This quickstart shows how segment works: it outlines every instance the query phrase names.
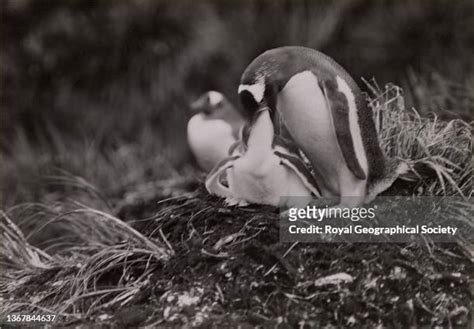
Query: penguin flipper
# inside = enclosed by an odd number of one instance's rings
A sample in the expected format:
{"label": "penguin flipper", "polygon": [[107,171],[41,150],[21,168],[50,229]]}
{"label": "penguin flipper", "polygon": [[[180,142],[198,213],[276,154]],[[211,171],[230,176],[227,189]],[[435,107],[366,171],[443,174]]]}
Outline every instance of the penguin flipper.
{"label": "penguin flipper", "polygon": [[278,151],[276,151],[273,153],[280,158],[282,164],[293,171],[301,180],[304,185],[317,197],[321,197],[321,194],[318,185],[313,176],[309,171],[303,162],[299,157]]}
{"label": "penguin flipper", "polygon": [[327,105],[331,112],[337,139],[344,158],[347,165],[351,172],[358,178],[362,180],[367,179],[367,175],[362,168],[360,163],[357,157],[350,129],[349,114],[349,107],[348,100],[345,94],[338,90],[337,82],[333,80],[325,80],[320,83],[320,85],[326,100]]}
{"label": "penguin flipper", "polygon": [[234,162],[240,156],[233,156],[226,158],[219,162],[211,171],[206,177],[205,186],[208,192],[211,194],[227,198],[232,197],[232,194],[229,188],[225,186],[221,183],[219,179],[222,173],[226,170],[232,167]]}

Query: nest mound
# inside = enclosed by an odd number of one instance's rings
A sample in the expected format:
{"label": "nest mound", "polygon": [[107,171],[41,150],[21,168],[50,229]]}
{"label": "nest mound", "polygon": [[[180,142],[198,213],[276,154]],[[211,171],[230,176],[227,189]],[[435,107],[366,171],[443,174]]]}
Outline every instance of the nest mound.
{"label": "nest mound", "polygon": [[[158,325],[177,325],[211,327],[271,325],[347,326],[448,325],[467,326],[472,307],[469,280],[473,271],[472,264],[458,245],[346,244],[289,244],[279,242],[278,208],[254,206],[242,208],[226,207],[221,200],[210,196],[200,188],[188,195],[127,205],[119,214],[125,226],[114,227],[116,218],[98,212],[70,213],[105,225],[118,240],[85,245],[83,241],[73,249],[49,255],[31,246],[26,255],[36,255],[20,267],[5,272],[1,290],[11,296],[11,300],[2,300],[3,308],[11,312],[58,312],[66,324],[95,323],[113,326]],[[120,239],[119,232],[136,232],[134,238]],[[9,223],[11,237],[21,239]]]}

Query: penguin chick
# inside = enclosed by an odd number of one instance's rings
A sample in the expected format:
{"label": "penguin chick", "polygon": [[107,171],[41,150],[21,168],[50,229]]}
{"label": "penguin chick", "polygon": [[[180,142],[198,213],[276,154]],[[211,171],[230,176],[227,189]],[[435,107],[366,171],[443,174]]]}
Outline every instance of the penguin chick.
{"label": "penguin chick", "polygon": [[380,148],[371,110],[356,83],[342,67],[329,57],[313,49],[302,47],[282,47],[269,50],[257,57],[244,71],[238,91],[246,114],[251,119],[262,107],[269,107],[273,121],[277,127],[280,122],[284,130],[279,134],[289,136],[309,159],[323,196],[329,198],[337,197],[341,205],[356,206],[364,202],[368,194],[368,186],[383,178],[386,168],[385,158]]}
{"label": "penguin chick", "polygon": [[[205,184],[208,191],[213,194],[226,198],[226,202],[231,205],[237,204],[241,206],[251,203],[287,207],[302,205],[301,202],[308,202],[311,195],[320,196],[317,184],[299,156],[295,152],[295,148],[274,135],[274,129],[268,108],[262,108],[258,113],[254,121],[245,135],[245,128],[242,142],[234,144],[230,149],[229,157],[220,162],[208,175]],[[222,184],[221,179],[225,173],[228,185]],[[290,197],[306,197],[305,199]]]}
{"label": "penguin chick", "polygon": [[192,152],[195,157],[200,168],[208,173],[217,163],[226,157],[229,148],[239,137],[240,131],[245,122],[242,116],[232,104],[227,100],[223,94],[215,91],[210,91],[204,94],[191,104],[191,109],[195,114],[189,121],[187,125],[187,137],[188,143]]}

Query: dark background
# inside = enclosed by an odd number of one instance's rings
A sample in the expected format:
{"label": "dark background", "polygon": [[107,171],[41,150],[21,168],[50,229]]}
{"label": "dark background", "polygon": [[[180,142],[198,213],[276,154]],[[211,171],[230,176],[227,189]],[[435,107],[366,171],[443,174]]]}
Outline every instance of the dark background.
{"label": "dark background", "polygon": [[236,91],[241,73],[252,59],[267,49],[284,45],[303,45],[323,51],[344,66],[365,89],[361,78],[375,78],[379,84],[396,83],[404,88],[407,102],[423,114],[433,111],[445,118],[459,117],[470,120],[474,94],[474,2],[470,0],[397,0],[277,1],[234,1],[82,0],[9,0],[0,2],[1,48],[0,52],[1,100],[2,207],[26,201],[57,200],[67,195],[68,187],[43,180],[66,172],[95,187],[108,198],[122,198],[126,192],[150,181],[166,177],[186,168],[191,159],[184,139],[189,102],[208,89],[222,91],[237,105]]}

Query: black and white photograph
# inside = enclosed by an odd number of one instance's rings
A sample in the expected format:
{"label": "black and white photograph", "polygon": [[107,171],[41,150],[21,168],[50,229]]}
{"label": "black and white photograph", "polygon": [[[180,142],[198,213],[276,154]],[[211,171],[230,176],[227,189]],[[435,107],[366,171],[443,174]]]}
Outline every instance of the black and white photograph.
{"label": "black and white photograph", "polygon": [[474,123],[474,0],[1,0],[0,5],[0,328],[473,328],[474,272],[474,209],[472,185],[472,130]]}

